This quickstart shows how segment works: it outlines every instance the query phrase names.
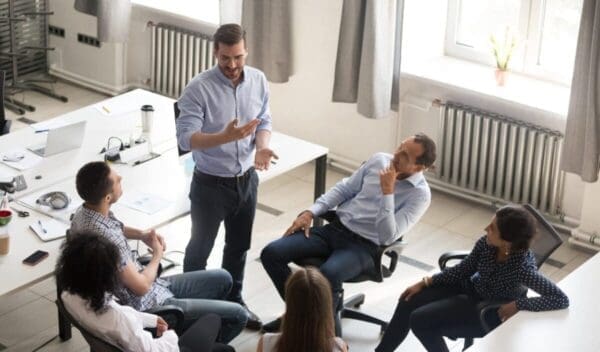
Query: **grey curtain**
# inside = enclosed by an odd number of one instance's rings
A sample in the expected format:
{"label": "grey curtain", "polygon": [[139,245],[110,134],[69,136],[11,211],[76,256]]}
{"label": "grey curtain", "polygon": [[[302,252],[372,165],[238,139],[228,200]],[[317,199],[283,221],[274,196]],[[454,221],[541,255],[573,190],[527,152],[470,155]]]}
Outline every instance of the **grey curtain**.
{"label": "grey curtain", "polygon": [[335,71],[333,94],[332,101],[337,102],[357,103],[357,111],[368,118],[380,118],[387,117],[391,107],[397,107],[398,103],[400,68],[400,64],[403,0],[345,0],[343,4]]}
{"label": "grey curtain", "polygon": [[292,72],[291,27],[291,0],[244,0],[242,11],[242,26],[247,32],[246,38],[248,49],[248,64],[262,70],[269,81],[278,83],[287,82]]}
{"label": "grey curtain", "polygon": [[600,168],[600,110],[598,105],[600,100],[600,72],[599,68],[600,60],[600,3],[595,0],[585,0],[583,6],[575,60],[567,122],[561,164],[561,168],[565,171],[577,174],[586,182],[597,182]]}
{"label": "grey curtain", "polygon": [[131,8],[131,4],[130,0],[76,0],[74,6],[76,10],[84,13],[90,15],[97,17],[97,36],[99,41],[104,42],[113,42],[120,43],[128,41],[130,22]]}

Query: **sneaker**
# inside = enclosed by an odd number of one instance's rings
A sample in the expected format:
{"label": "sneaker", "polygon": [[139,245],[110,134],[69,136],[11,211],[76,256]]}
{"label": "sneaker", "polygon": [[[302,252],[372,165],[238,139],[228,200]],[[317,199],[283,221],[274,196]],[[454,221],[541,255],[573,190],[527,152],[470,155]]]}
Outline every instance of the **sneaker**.
{"label": "sneaker", "polygon": [[263,325],[262,328],[262,332],[271,333],[276,333],[280,331],[282,321],[280,317],[276,319]]}
{"label": "sneaker", "polygon": [[257,330],[255,331],[261,330],[262,326],[262,322],[260,318],[253,312],[249,309],[245,303],[241,303],[241,304],[245,309],[247,313],[248,317],[247,323],[246,324],[246,328],[250,329],[251,330]]}

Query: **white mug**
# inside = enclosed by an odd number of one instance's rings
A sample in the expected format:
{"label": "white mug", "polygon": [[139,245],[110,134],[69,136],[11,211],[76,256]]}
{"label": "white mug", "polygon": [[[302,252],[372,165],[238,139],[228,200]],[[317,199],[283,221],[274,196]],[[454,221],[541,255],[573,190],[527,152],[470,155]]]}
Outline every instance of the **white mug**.
{"label": "white mug", "polygon": [[152,132],[153,124],[153,116],[154,110],[152,105],[143,105],[141,108],[142,125],[142,129],[144,133],[150,133]]}

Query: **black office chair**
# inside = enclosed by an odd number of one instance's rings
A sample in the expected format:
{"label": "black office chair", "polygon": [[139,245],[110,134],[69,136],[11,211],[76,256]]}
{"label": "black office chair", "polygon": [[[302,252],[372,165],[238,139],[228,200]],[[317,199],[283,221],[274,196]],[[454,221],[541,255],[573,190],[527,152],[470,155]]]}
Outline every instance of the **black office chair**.
{"label": "black office chair", "polygon": [[[174,114],[175,120],[176,122],[180,114],[180,111],[178,107],[178,103],[176,102],[174,102]],[[182,150],[178,144],[178,155],[181,156],[187,153],[189,153],[189,151]]]}
{"label": "black office chair", "polygon": [[122,350],[118,347],[110,343],[95,335],[90,332],[84,327],[68,312],[63,303],[60,294],[57,297],[56,303],[60,316],[78,329],[90,347],[90,352],[121,352]]}
{"label": "black office chair", "polygon": [[[561,238],[552,225],[548,223],[540,213],[532,205],[526,204],[522,206],[535,217],[538,223],[537,230],[537,236],[532,243],[530,248],[535,257],[537,267],[539,268],[563,242]],[[479,303],[478,307],[480,314],[480,319],[481,325],[486,334],[495,328],[493,321],[490,317],[495,314],[500,306],[509,302],[497,300],[489,300]],[[442,254],[439,259],[439,265],[442,270],[446,268],[449,261],[456,260],[463,260],[470,252],[468,251],[452,251]],[[473,344],[473,337],[465,337],[463,351]],[[451,339],[456,339],[460,336],[450,336]],[[523,287],[523,293],[526,294],[527,288]]]}
{"label": "black office chair", "polygon": [[[375,264],[375,270],[364,272],[357,276],[345,282],[352,283],[367,281],[381,282],[392,275],[396,268],[399,256],[406,243],[401,238],[387,246],[380,246],[378,249],[377,261]],[[344,291],[342,289],[339,306],[336,308],[335,323],[336,336],[342,337],[341,318],[348,318],[376,324],[381,327],[382,334],[388,326],[388,322],[382,320],[357,310],[365,302],[365,294],[361,293],[344,300]],[[296,265],[320,267],[328,258],[323,258],[311,257],[295,261]],[[337,218],[336,212],[331,210],[320,216],[323,219],[331,223]],[[385,257],[389,257],[389,265],[384,263]]]}
{"label": "black office chair", "polygon": [[10,132],[12,121],[6,119],[5,109],[4,104],[4,99],[5,77],[5,71],[0,71],[0,136],[7,134]]}

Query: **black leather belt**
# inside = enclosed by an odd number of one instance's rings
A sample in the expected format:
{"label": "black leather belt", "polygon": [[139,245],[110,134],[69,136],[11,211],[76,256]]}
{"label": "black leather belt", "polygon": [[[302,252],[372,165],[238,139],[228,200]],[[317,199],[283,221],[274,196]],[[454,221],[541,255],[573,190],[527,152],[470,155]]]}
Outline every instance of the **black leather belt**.
{"label": "black leather belt", "polygon": [[230,184],[236,184],[240,182],[246,182],[250,177],[254,171],[254,167],[250,167],[246,172],[241,175],[230,177],[224,177],[207,174],[200,171],[196,169],[194,171],[194,176],[201,180],[217,182],[225,183]]}

